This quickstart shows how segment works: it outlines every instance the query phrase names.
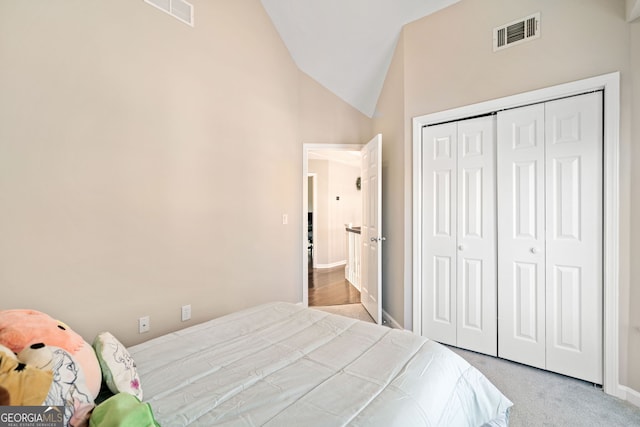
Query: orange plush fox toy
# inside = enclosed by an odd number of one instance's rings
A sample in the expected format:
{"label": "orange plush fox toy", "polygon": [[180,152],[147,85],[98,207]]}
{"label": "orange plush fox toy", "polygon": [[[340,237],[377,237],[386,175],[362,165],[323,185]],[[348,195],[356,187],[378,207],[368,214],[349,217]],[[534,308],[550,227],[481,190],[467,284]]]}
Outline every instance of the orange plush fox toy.
{"label": "orange plush fox toy", "polygon": [[0,345],[4,345],[16,354],[31,346],[53,346],[63,349],[72,355],[82,369],[86,383],[86,388],[92,395],[92,400],[98,395],[102,380],[102,376],[97,357],[91,345],[64,323],[57,320],[42,312],[31,310],[18,309],[0,311]]}

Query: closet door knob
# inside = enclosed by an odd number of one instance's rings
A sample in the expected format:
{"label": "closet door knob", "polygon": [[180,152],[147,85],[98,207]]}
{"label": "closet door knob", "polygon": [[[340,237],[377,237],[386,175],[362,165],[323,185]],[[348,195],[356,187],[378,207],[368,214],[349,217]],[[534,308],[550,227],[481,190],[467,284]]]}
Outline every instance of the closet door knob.
{"label": "closet door knob", "polygon": [[464,251],[466,249],[465,245],[461,244],[458,247],[458,248],[460,251]]}
{"label": "closet door knob", "polygon": [[537,254],[539,252],[538,248],[534,247],[533,246],[530,250],[531,253],[533,254]]}

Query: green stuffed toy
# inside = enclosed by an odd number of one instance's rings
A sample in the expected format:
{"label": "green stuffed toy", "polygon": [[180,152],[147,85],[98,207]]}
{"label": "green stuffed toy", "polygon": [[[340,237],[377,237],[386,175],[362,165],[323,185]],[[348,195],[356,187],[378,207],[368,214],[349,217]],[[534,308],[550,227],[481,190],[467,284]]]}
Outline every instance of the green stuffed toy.
{"label": "green stuffed toy", "polygon": [[135,396],[126,392],[118,393],[104,401],[95,408],[91,416],[89,426],[92,427],[160,427],[153,415],[150,405],[142,402]]}

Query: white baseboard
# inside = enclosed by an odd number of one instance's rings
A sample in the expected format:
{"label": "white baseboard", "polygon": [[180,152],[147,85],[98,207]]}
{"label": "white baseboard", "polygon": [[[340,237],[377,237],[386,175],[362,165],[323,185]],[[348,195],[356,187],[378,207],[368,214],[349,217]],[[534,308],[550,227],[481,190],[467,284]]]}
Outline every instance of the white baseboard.
{"label": "white baseboard", "polygon": [[395,329],[404,329],[397,321],[384,310],[382,310],[383,324],[385,324]]}
{"label": "white baseboard", "polygon": [[316,264],[315,268],[320,269],[325,269],[332,268],[344,265],[346,265],[346,260],[342,260],[344,261],[339,261],[334,263],[328,264]]}
{"label": "white baseboard", "polygon": [[620,385],[618,386],[621,398],[636,406],[640,407],[640,392],[626,386]]}

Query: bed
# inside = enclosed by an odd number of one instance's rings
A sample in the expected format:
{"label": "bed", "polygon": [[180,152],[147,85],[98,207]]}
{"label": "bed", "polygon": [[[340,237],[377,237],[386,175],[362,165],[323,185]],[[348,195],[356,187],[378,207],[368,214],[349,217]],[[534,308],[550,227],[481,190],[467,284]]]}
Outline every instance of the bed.
{"label": "bed", "polygon": [[288,303],[277,302],[262,305],[237,312],[129,347],[129,351],[136,363],[144,393],[144,401],[149,403],[159,424],[164,427],[191,426],[321,426],[507,426],[511,402],[477,370],[444,346],[406,331],[381,326]]}

